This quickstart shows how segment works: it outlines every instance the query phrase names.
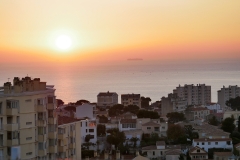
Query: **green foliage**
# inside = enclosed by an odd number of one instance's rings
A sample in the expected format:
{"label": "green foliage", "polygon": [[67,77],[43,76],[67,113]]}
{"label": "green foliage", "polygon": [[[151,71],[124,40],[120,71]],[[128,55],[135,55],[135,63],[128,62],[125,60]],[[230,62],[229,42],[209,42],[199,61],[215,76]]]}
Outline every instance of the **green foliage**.
{"label": "green foliage", "polygon": [[118,146],[118,150],[119,149],[121,154],[124,154],[129,153],[130,146],[128,144],[124,145],[122,144],[124,143],[120,143]]}
{"label": "green foliage", "polygon": [[151,102],[151,99],[148,97],[144,98],[146,97],[141,97],[141,107],[144,108],[149,107],[149,102]]}
{"label": "green foliage", "polygon": [[91,142],[87,142],[82,144],[82,149],[85,150],[85,149],[89,150],[89,146],[94,146],[95,144]]}
{"label": "green foliage", "polygon": [[120,132],[117,128],[117,130],[113,130],[111,133],[111,135],[107,136],[107,142],[110,144],[114,144],[115,146],[115,147],[119,145],[119,144],[124,142],[125,140],[125,136],[124,132]]}
{"label": "green foliage", "polygon": [[177,141],[177,140],[185,135],[185,133],[183,129],[180,125],[172,125],[174,124],[168,126],[167,135],[168,139],[173,141]]}
{"label": "green foliage", "polygon": [[117,116],[123,113],[123,110],[124,106],[120,104],[119,104],[112,106],[108,111],[109,116],[112,117]]}
{"label": "green foliage", "polygon": [[174,123],[185,120],[186,119],[183,113],[173,112],[167,114],[168,122],[173,123]]}
{"label": "green foliage", "polygon": [[78,100],[75,104],[76,105],[81,105],[85,103],[91,103],[87,100],[81,99],[82,100]]}
{"label": "green foliage", "polygon": [[240,117],[239,115],[238,122],[238,132],[240,132]]}
{"label": "green foliage", "polygon": [[132,137],[130,140],[132,143],[133,141],[133,146],[135,149],[137,141],[141,140],[140,139],[136,137]]}
{"label": "green foliage", "polygon": [[235,98],[231,98],[230,100],[226,101],[226,105],[230,107],[234,110],[237,110],[235,109],[240,110],[240,97],[239,96]]}
{"label": "green foliage", "polygon": [[137,114],[139,110],[139,107],[135,105],[130,105],[123,108],[124,113],[129,112],[134,113],[132,114]]}
{"label": "green foliage", "polygon": [[98,116],[99,120],[99,123],[108,123],[108,118],[103,115],[102,116]]}
{"label": "green foliage", "polygon": [[56,99],[57,103],[57,106],[63,105],[64,103],[65,102],[60,99]]}
{"label": "green foliage", "polygon": [[210,120],[209,118],[209,124],[216,126],[219,124],[219,123],[214,115]]}
{"label": "green foliage", "polygon": [[91,138],[91,136],[90,135],[86,135],[85,138],[85,142],[89,142]]}
{"label": "green foliage", "polygon": [[214,152],[231,152],[231,150],[230,149],[218,148],[209,148],[208,151],[208,159],[213,159]]}
{"label": "green foliage", "polygon": [[82,158],[83,159],[87,157],[91,158],[92,157],[94,156],[94,150],[81,150],[81,154]]}
{"label": "green foliage", "polygon": [[164,138],[159,137],[157,133],[151,133],[153,134],[148,135],[150,134],[142,134],[142,138],[141,145],[142,147],[150,145],[156,145],[156,141],[166,141],[166,139]]}
{"label": "green foliage", "polygon": [[157,112],[154,111],[140,110],[139,111],[137,114],[137,117],[140,118],[145,118],[158,119],[160,117]]}
{"label": "green foliage", "polygon": [[180,154],[179,159],[180,160],[184,160],[184,154]]}
{"label": "green foliage", "polygon": [[222,129],[226,132],[232,133],[233,130],[234,132],[235,127],[234,123],[234,119],[232,118],[227,118],[223,121],[222,122]]}
{"label": "green foliage", "polygon": [[105,125],[98,124],[97,127],[97,134],[98,136],[102,136],[106,135],[106,129]]}

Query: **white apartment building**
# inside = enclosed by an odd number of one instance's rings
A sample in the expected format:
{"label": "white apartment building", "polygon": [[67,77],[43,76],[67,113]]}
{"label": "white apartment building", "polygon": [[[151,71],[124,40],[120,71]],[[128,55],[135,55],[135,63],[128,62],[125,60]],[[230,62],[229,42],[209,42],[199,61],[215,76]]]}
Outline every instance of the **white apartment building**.
{"label": "white apartment building", "polygon": [[103,108],[110,107],[111,107],[117,104],[118,104],[118,94],[115,92],[111,92],[107,91],[109,92],[100,92],[97,96],[97,105],[100,107],[105,107]]}
{"label": "white apartment building", "polygon": [[57,118],[55,112],[56,105],[55,96],[55,91],[54,86],[47,86],[45,82],[40,82],[40,78],[31,79],[30,77],[26,77],[21,79],[16,76],[13,81],[13,85],[9,82],[4,83],[4,87],[0,87],[0,155],[2,159],[40,159],[38,160],[56,159],[57,151]]}
{"label": "white apartment building", "polygon": [[223,111],[221,106],[219,105],[221,104],[215,103],[209,103],[211,104],[207,104],[206,107],[207,108],[215,113],[222,113]]}
{"label": "white apartment building", "polygon": [[185,84],[184,86],[180,86],[180,85],[173,90],[173,93],[175,93],[179,96],[178,97],[185,99],[187,101],[187,105],[204,105],[210,103],[211,103],[211,86],[207,86],[204,84],[197,84],[197,86],[193,85],[187,85]]}
{"label": "white apartment building", "polygon": [[141,107],[141,98],[140,94],[122,94],[121,97],[121,104],[125,106],[131,105],[135,105],[139,107],[140,109]]}
{"label": "white apartment building", "polygon": [[238,85],[232,86],[231,85],[227,87],[223,86],[223,88],[221,88],[218,92],[218,103],[219,103],[221,107],[225,109],[227,107],[225,103],[227,103],[225,102],[232,98],[236,98],[236,97],[240,96],[240,87],[236,86]]}
{"label": "white apartment building", "polygon": [[184,98],[178,97],[178,96],[175,92],[174,94],[170,93],[172,94],[168,94],[168,97],[162,97],[161,100],[161,116],[165,116],[169,113],[174,112],[181,112],[185,111],[185,110],[187,106],[187,102]]}
{"label": "white apartment building", "polygon": [[205,138],[201,138],[199,139],[193,139],[192,146],[195,147],[197,146],[203,149],[208,152],[208,149],[213,148],[223,148],[233,150],[233,149],[232,139],[230,138],[217,138],[213,139]]}
{"label": "white apartment building", "polygon": [[88,134],[90,137],[90,141],[88,142],[96,143],[97,141],[97,128],[96,121],[92,120],[85,119],[87,120],[81,120],[81,143],[85,143],[85,138]]}
{"label": "white apartment building", "polygon": [[95,116],[97,109],[96,111],[96,106],[92,104],[84,103],[86,104],[84,104],[77,106],[76,105],[76,109],[75,118],[80,119],[84,119],[85,117],[89,117],[87,118],[91,119],[95,118]]}

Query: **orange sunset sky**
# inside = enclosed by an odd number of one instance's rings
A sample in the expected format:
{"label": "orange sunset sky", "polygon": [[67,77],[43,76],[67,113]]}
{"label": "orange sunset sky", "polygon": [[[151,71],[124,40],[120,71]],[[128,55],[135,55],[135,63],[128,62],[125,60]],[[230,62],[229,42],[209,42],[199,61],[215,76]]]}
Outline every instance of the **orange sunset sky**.
{"label": "orange sunset sky", "polygon": [[[35,0],[1,0],[0,5],[0,63],[30,62],[37,62],[54,61],[59,62],[99,60],[125,60],[129,58],[141,58],[148,60],[172,60],[181,59],[185,60],[200,59],[240,59],[240,0],[234,0],[230,1],[224,0],[219,0],[215,1],[207,0],[67,0],[53,0],[49,1]],[[56,39],[62,35],[67,35],[71,40],[71,46],[66,50],[61,50],[56,44]]]}

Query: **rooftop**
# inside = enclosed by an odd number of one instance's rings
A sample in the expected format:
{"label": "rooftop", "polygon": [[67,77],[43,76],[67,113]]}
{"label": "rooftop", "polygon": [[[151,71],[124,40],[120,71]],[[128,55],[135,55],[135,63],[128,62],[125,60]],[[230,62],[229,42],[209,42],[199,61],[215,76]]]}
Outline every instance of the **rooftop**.
{"label": "rooftop", "polygon": [[151,122],[148,122],[141,125],[144,126],[150,126],[159,127],[161,125],[156,123],[149,121]]}
{"label": "rooftop", "polygon": [[136,123],[136,119],[121,119],[120,123],[122,124],[125,123]]}
{"label": "rooftop", "polygon": [[219,156],[232,156],[234,154],[231,152],[214,152],[214,155]]}
{"label": "rooftop", "polygon": [[117,93],[115,92],[111,92],[107,91],[109,92],[101,92],[96,96],[110,96],[117,95]]}

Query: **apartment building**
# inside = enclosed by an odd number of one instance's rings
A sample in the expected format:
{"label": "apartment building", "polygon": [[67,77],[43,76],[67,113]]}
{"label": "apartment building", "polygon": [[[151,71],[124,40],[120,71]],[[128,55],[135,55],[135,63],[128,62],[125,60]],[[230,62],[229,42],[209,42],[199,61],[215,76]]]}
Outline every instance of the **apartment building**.
{"label": "apartment building", "polygon": [[200,118],[201,119],[207,119],[208,115],[210,114],[210,110],[204,107],[190,107],[185,111],[185,115],[186,119],[192,121]]}
{"label": "apartment building", "polygon": [[96,143],[97,141],[97,127],[96,122],[95,120],[87,119],[85,120],[81,120],[81,143],[85,143],[85,139],[88,134],[90,138],[90,140],[89,142]]}
{"label": "apartment building", "polygon": [[141,107],[141,98],[140,94],[122,94],[121,97],[121,104],[125,106],[131,105],[135,105],[139,107],[140,109]]}
{"label": "apartment building", "polygon": [[100,92],[97,96],[97,105],[100,107],[105,107],[103,108],[110,107],[111,107],[117,104],[118,104],[118,94],[115,92],[111,92],[107,91],[109,92]]}
{"label": "apartment building", "polygon": [[225,103],[227,103],[225,102],[232,98],[236,98],[236,97],[240,96],[240,87],[236,85],[234,86],[229,85],[228,87],[223,86],[223,88],[221,88],[218,92],[218,102],[222,108],[226,108],[227,107]]}
{"label": "apartment building", "polygon": [[181,112],[185,111],[185,110],[187,106],[187,102],[184,98],[178,97],[178,96],[175,92],[174,94],[170,93],[172,94],[168,94],[168,97],[162,97],[161,100],[161,116],[165,116],[169,113],[174,112]]}
{"label": "apartment building", "polygon": [[63,117],[59,116],[58,119],[59,123],[58,128],[58,152],[58,158],[59,160],[72,159],[81,159],[81,121],[74,118],[67,117]]}
{"label": "apartment building", "polygon": [[57,118],[55,112],[56,105],[55,96],[55,91],[54,86],[46,85],[46,82],[41,82],[39,78],[32,79],[29,77],[25,77],[21,79],[16,76],[13,80],[13,84],[9,82],[4,83],[3,87],[0,87],[0,155],[2,159],[37,159],[41,160],[50,159],[55,159],[57,154]]}
{"label": "apartment building", "polygon": [[180,86],[180,85],[173,90],[173,93],[175,93],[179,96],[178,97],[185,99],[187,101],[187,105],[205,105],[209,103],[211,103],[211,86],[208,86],[204,84],[197,84],[197,86],[193,85],[194,84],[190,85],[185,84],[184,86]]}
{"label": "apartment building", "polygon": [[232,139],[230,138],[213,138],[215,139],[211,138],[201,138],[199,139],[193,139],[192,146],[195,147],[197,146],[203,149],[208,152],[208,149],[211,148],[223,148],[233,150],[233,149]]}

